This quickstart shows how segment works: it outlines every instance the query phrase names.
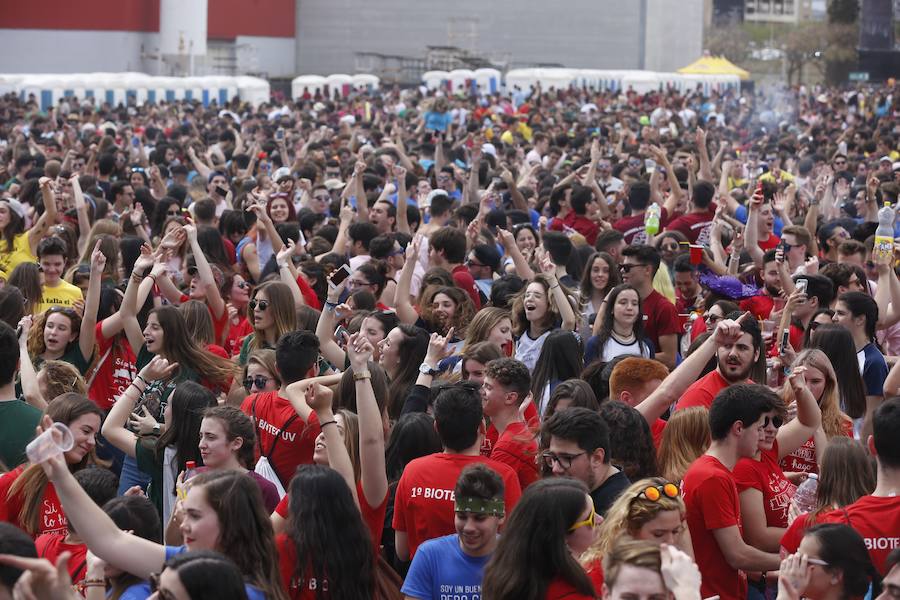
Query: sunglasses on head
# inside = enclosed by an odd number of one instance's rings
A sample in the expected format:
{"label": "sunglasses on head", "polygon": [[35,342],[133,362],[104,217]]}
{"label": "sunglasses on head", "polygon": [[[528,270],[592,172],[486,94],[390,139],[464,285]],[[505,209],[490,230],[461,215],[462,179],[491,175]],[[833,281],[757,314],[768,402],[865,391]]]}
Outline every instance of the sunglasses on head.
{"label": "sunglasses on head", "polygon": [[267,300],[259,300],[253,299],[247,304],[251,310],[255,310],[266,311],[270,304]]}
{"label": "sunglasses on head", "polygon": [[650,486],[644,489],[635,496],[635,498],[642,498],[653,502],[657,502],[663,496],[673,499],[678,497],[681,495],[681,491],[678,485],[674,483],[669,482],[661,485]]}
{"label": "sunglasses on head", "polygon": [[248,377],[243,380],[243,385],[246,391],[250,392],[251,388],[255,385],[257,389],[262,390],[267,384],[270,379],[271,378],[260,375],[258,375],[252,378]]}
{"label": "sunglasses on head", "polygon": [[765,416],[763,422],[762,427],[764,428],[768,427],[770,423],[776,428],[780,428],[783,424],[783,419],[778,416],[769,417],[771,416]]}

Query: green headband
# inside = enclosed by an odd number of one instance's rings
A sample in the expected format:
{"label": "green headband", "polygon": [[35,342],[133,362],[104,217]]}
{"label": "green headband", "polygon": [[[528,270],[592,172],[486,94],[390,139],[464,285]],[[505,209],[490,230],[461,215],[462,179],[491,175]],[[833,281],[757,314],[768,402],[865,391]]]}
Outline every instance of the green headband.
{"label": "green headband", "polygon": [[486,499],[474,497],[463,497],[457,496],[455,500],[455,512],[464,512],[478,514],[483,514],[500,517],[505,517],[505,504],[502,498],[486,500]]}

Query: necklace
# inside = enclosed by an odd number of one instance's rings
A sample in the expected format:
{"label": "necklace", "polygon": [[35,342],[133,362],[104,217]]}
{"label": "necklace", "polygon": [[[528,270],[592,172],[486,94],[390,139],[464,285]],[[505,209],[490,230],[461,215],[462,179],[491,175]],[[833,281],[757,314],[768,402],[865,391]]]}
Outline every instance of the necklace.
{"label": "necklace", "polygon": [[618,332],[614,327],[611,333],[613,338],[622,343],[629,343],[634,342],[635,338],[634,331],[630,332],[626,335]]}

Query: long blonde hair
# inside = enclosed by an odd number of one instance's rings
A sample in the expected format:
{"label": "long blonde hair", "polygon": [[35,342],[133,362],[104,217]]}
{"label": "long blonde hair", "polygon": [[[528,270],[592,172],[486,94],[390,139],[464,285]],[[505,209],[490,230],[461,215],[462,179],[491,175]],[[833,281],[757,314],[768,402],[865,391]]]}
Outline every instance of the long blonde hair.
{"label": "long blonde hair", "polygon": [[[848,427],[852,422],[850,418],[840,410],[839,393],[835,372],[828,356],[819,349],[807,349],[800,352],[795,359],[792,367],[805,366],[816,368],[825,376],[826,382],[821,398],[817,399],[822,415],[822,428],[828,438],[847,435]],[[789,382],[785,382],[780,395],[787,407],[796,400]]]}
{"label": "long blonde hair", "polygon": [[582,564],[587,564],[608,554],[617,541],[625,535],[634,537],[643,526],[658,516],[661,512],[677,510],[683,519],[687,511],[682,497],[670,498],[663,493],[655,502],[639,496],[646,488],[665,485],[667,481],[661,478],[646,478],[633,483],[621,493],[607,512],[606,516],[600,525],[594,542],[581,557]]}
{"label": "long blonde hair", "polygon": [[704,407],[693,407],[676,411],[669,420],[664,430],[663,436],[657,453],[659,470],[660,474],[670,481],[679,482],[691,464],[706,451],[711,442],[711,435],[708,416],[708,410]]}
{"label": "long blonde hair", "polygon": [[485,307],[478,311],[472,319],[469,324],[463,347],[467,348],[475,343],[487,341],[491,331],[495,327],[504,319],[511,319],[511,315],[509,311],[505,309],[497,307]]}

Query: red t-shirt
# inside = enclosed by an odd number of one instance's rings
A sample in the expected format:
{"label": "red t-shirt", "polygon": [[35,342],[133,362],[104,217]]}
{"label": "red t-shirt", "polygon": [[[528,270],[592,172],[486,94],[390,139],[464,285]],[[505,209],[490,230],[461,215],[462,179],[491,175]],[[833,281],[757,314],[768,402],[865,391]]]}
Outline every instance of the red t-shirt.
{"label": "red t-shirt", "polygon": [[491,451],[490,459],[506,464],[516,472],[522,490],[539,478],[537,463],[538,446],[533,432],[522,422],[513,422],[508,425]]}
{"label": "red t-shirt", "polygon": [[700,569],[702,577],[701,593],[703,598],[718,595],[723,600],[738,600],[746,597],[747,587],[745,574],[731,567],[726,560],[713,534],[713,530],[736,526],[741,530],[741,518],[738,491],[732,474],[718,459],[704,454],[692,464],[684,476],[683,487],[684,500],[687,508],[686,518],[690,533],[696,562]]}
{"label": "red t-shirt", "polygon": [[583,236],[589,245],[593,246],[599,233],[599,225],[595,222],[583,215],[577,215],[574,211],[570,211],[563,219],[554,218],[549,225],[549,229],[556,231],[565,231],[566,227],[573,229]]}
{"label": "red t-shirt", "polygon": [[658,418],[655,422],[651,424],[650,428],[653,441],[654,447],[658,450],[662,440],[667,421]]}
{"label": "red t-shirt", "polygon": [[774,307],[774,300],[768,293],[763,293],[740,301],[739,306],[742,311],[749,311],[757,320],[764,320],[768,319]]}
{"label": "red t-shirt", "polygon": [[587,565],[586,570],[588,576],[594,586],[596,596],[600,598],[602,597],[604,578],[603,568],[601,559],[593,560]]}
{"label": "red t-shirt", "polygon": [[[730,385],[728,381],[723,378],[718,369],[715,369],[691,385],[680,398],[676,406],[676,410],[697,406],[702,406],[709,409],[717,393]],[[750,379],[745,383],[753,383]]]}
{"label": "red t-shirt", "polygon": [[[783,459],[780,464],[781,468],[786,472],[818,473],[818,467],[816,457],[814,437],[810,437],[803,445]],[[853,422],[848,419],[844,421],[844,430],[841,435],[848,437],[853,437]]]}
{"label": "red t-shirt", "polygon": [[547,588],[545,596],[545,600],[595,600],[595,596],[582,594],[572,585],[560,577],[558,577],[551,581]]}
{"label": "red t-shirt", "polygon": [[765,240],[758,241],[758,245],[764,252],[768,250],[776,248],[781,241],[779,237],[773,233]]}
{"label": "red t-shirt", "polygon": [[245,316],[241,316],[237,324],[232,324],[229,329],[224,344],[224,348],[230,357],[239,355],[244,338],[251,333],[253,333],[253,327]]}
{"label": "red t-shirt", "polygon": [[674,304],[654,289],[642,302],[642,309],[646,318],[643,323],[645,337],[653,343],[657,352],[661,352],[660,337],[671,334],[678,335],[681,331],[678,320],[678,314]]}
{"label": "red t-shirt", "polygon": [[455,285],[467,293],[472,300],[476,311],[481,309],[481,303],[479,293],[473,277],[465,265],[459,265],[452,270],[452,275]]}
{"label": "red t-shirt", "polygon": [[314,290],[311,287],[304,277],[301,275],[297,277],[297,283],[305,302],[308,306],[317,310],[321,310],[322,306],[320,301]]}
{"label": "red t-shirt", "polygon": [[121,396],[137,375],[136,358],[132,349],[124,335],[117,334],[107,339],[102,334],[102,321],[95,324],[96,341],[98,346],[98,356],[102,359],[88,393],[90,399],[100,408],[106,411],[110,410],[115,401]]}
{"label": "red t-shirt", "polygon": [[883,578],[886,574],[886,561],[889,553],[900,546],[900,496],[882,497],[867,495],[848,506],[822,515],[821,522],[849,524],[862,536],[874,565]]}
{"label": "red t-shirt", "polygon": [[733,473],[739,492],[749,489],[756,489],[762,493],[767,527],[787,528],[788,522],[788,510],[791,499],[796,491],[796,486],[785,477],[778,463],[778,444],[777,439],[770,450],[761,451],[759,461],[752,458],[741,458],[736,464]]}
{"label": "red t-shirt", "polygon": [[395,531],[407,533],[410,559],[423,541],[455,533],[454,489],[460,474],[465,467],[474,463],[484,463],[499,474],[504,479],[506,515],[510,514],[521,495],[521,489],[516,472],[506,465],[481,456],[438,453],[415,459],[407,464],[397,485],[392,526]]}
{"label": "red t-shirt", "polygon": [[[269,461],[281,480],[283,486],[287,488],[299,464],[312,464],[315,440],[320,432],[318,420],[314,412],[310,413],[309,422],[304,421],[296,412],[288,400],[279,396],[277,391],[249,395],[242,403],[241,410],[256,421],[258,441],[256,449],[258,459],[261,447],[268,457]],[[281,432],[277,443],[273,444],[278,433]]]}
{"label": "red t-shirt", "polygon": [[696,243],[704,245],[708,245],[710,238],[710,231],[715,213],[715,209],[700,213],[688,213],[673,220],[666,226],[666,230],[671,231],[678,231],[684,234],[688,239],[690,243]]}
{"label": "red t-shirt", "polygon": [[806,530],[816,524],[821,523],[821,517],[812,520],[809,513],[803,513],[796,518],[788,527],[782,537],[780,544],[782,558],[790,554],[796,553],[798,549]]}
{"label": "red t-shirt", "polygon": [[38,557],[47,559],[55,565],[60,554],[67,551],[71,553],[68,568],[72,583],[76,584],[84,578],[86,571],[86,558],[87,548],[86,544],[70,544],[63,542],[68,534],[42,534],[35,541],[36,548]]}
{"label": "red t-shirt", "polygon": [[[39,528],[35,537],[42,534],[58,533],[64,536],[68,534],[67,518],[64,513],[52,482],[48,482],[40,502],[42,509],[39,521]],[[25,470],[26,465],[22,465],[0,477],[0,521],[11,523],[26,532],[25,524],[18,519],[24,503],[24,498],[21,491],[9,498],[9,491],[15,481]]]}
{"label": "red t-shirt", "polygon": [[[499,433],[493,423],[487,426],[480,453],[485,457],[490,457],[494,446],[498,443]],[[537,409],[532,401],[526,408],[524,415],[526,421],[533,430],[540,426]]]}
{"label": "red t-shirt", "polygon": [[[376,554],[380,549],[381,541],[388,501],[388,494],[386,494],[380,505],[373,507],[365,496],[361,482],[357,482],[356,489],[360,507],[360,512],[363,520],[372,535],[374,548]],[[290,497],[287,493],[275,507],[274,512],[283,518],[287,519],[289,515],[289,501]]]}
{"label": "red t-shirt", "polygon": [[[626,216],[619,219],[613,223],[613,228],[623,233],[626,244],[647,244],[649,241],[649,237],[645,230],[645,213],[643,212],[638,215]],[[660,226],[660,232],[667,227],[669,216],[666,208],[661,207]]]}

